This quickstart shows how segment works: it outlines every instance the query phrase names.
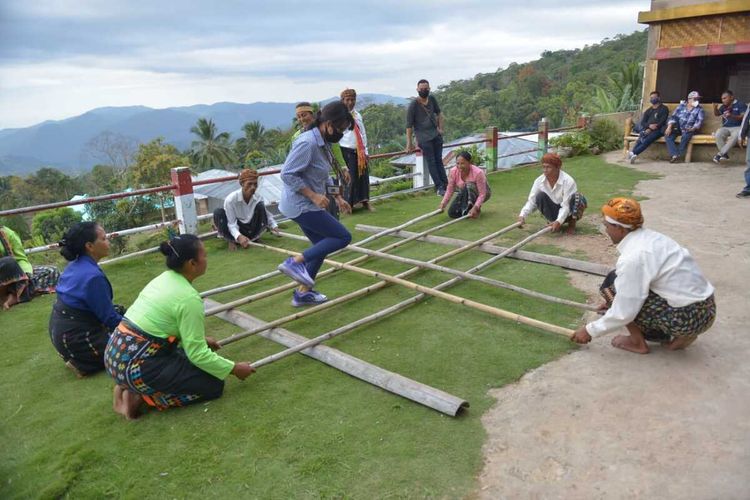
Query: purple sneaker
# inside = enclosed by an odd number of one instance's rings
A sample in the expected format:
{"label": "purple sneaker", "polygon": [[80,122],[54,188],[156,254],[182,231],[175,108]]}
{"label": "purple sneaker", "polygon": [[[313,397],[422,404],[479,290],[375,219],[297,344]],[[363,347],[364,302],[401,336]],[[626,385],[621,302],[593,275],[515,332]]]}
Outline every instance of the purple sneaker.
{"label": "purple sneaker", "polygon": [[277,270],[288,276],[295,281],[306,287],[311,288],[314,286],[314,281],[310,276],[304,264],[295,262],[293,257],[289,257],[277,267]]}
{"label": "purple sneaker", "polygon": [[294,290],[292,299],[291,304],[295,307],[299,307],[311,305],[316,305],[324,303],[328,300],[326,296],[316,291],[312,290],[305,292],[299,292],[298,290]]}

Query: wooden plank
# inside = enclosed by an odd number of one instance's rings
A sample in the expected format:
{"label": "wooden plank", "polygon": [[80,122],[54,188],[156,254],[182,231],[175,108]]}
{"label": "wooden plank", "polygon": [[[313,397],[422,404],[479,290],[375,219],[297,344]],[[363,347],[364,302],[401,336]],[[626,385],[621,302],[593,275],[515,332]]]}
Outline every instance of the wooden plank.
{"label": "wooden plank", "polygon": [[[359,379],[450,416],[455,416],[463,409],[469,407],[469,402],[445,392],[384,369],[329,347],[319,345],[302,350],[301,353]],[[293,347],[307,341],[305,337],[281,328],[273,328],[272,330],[262,333],[262,337],[287,347]],[[217,317],[246,329],[256,328],[262,325],[262,321],[243,312],[233,310],[219,313]],[[210,299],[205,299],[205,308],[216,308],[222,305]]]}
{"label": "wooden plank", "polygon": [[[588,262],[570,258],[520,250],[519,250],[508,256],[509,258],[551,265],[602,276],[606,276],[614,268],[601,264]],[[465,245],[469,241],[453,238],[434,236],[419,237],[419,240],[428,242],[457,247]],[[507,250],[507,248],[488,243],[477,247],[478,250],[493,254],[499,254]],[[383,229],[376,226],[357,224],[356,230],[367,232],[375,232]],[[413,236],[415,233],[402,230],[390,235],[393,237],[405,238]]]}

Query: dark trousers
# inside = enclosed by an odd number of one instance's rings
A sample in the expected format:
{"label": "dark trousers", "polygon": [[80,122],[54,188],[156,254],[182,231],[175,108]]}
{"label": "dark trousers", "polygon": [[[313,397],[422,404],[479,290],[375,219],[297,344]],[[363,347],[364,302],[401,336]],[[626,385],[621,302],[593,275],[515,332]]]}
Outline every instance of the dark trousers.
{"label": "dark trousers", "polygon": [[369,168],[366,168],[362,175],[359,174],[358,161],[357,153],[356,149],[341,147],[341,151],[349,172],[351,179],[351,183],[348,190],[346,198],[350,205],[354,206],[357,203],[369,201],[369,194],[370,190],[369,181]]}
{"label": "dark trousers", "polygon": [[639,137],[634,146],[632,153],[636,155],[640,154],[644,151],[654,142],[664,135],[662,130],[656,130],[646,134],[642,131],[639,135]]}
{"label": "dark trousers", "polygon": [[443,142],[442,136],[438,135],[433,140],[418,143],[422,152],[425,163],[426,162],[430,175],[435,186],[436,191],[443,191],[447,188],[448,182],[447,177],[442,158]]}
{"label": "dark trousers", "polygon": [[304,212],[293,219],[300,227],[309,240],[314,244],[303,252],[306,268],[311,278],[315,278],[326,256],[331,253],[347,246],[351,241],[352,237],[348,230],[337,220],[327,212],[322,210]]}
{"label": "dark trousers", "polygon": [[[550,199],[548,195],[541,190],[535,197],[536,206],[548,222],[554,222],[558,217],[561,206]],[[581,218],[583,210],[586,208],[587,202],[585,198],[579,193],[575,193],[571,196],[569,204],[570,214],[565,222],[573,219],[578,220]]]}
{"label": "dark trousers", "polygon": [[65,362],[71,361],[79,371],[85,374],[91,374],[104,370],[104,353],[111,331],[104,325],[91,313],[68,307],[59,300],[54,304],[49,323],[49,333],[53,345]]}
{"label": "dark trousers", "polygon": [[[263,202],[259,201],[254,210],[253,215],[249,223],[245,223],[238,221],[239,232],[253,241],[259,239],[263,232],[269,225],[268,216]],[[228,227],[228,220],[224,208],[217,208],[213,214],[213,222],[220,236],[230,242],[235,242],[235,238],[231,234]]]}
{"label": "dark trousers", "polygon": [[[691,140],[695,132],[682,132],[679,128],[675,127],[670,135],[664,137],[670,156],[675,156],[680,157],[684,155]],[[679,146],[676,144],[675,140],[678,135],[682,136]]]}

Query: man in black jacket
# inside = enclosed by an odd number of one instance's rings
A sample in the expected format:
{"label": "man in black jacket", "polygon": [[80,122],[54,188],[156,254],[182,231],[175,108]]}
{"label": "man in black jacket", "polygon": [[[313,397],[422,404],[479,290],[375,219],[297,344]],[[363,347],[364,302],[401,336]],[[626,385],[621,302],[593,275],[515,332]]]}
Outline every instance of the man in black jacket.
{"label": "man in black jacket", "polygon": [[[744,177],[746,185],[742,191],[735,196],[738,198],[750,198],[750,140],[746,149],[746,169],[744,172]],[[750,119],[749,121],[750,112],[746,112],[740,127],[739,139],[740,145],[747,138],[748,138],[750,126]]]}
{"label": "man in black jacket", "polygon": [[650,93],[650,102],[651,106],[643,113],[640,123],[635,127],[640,136],[634,146],[632,151],[628,152],[628,157],[631,164],[634,164],[637,156],[647,149],[649,145],[663,136],[666,123],[669,116],[669,111],[667,107],[661,103],[660,94],[657,90]]}

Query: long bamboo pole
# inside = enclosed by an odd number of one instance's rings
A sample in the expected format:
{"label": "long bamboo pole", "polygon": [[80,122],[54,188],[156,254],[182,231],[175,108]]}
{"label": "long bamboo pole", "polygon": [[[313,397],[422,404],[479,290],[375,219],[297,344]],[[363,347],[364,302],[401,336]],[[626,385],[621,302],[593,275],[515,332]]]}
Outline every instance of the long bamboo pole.
{"label": "long bamboo pole", "polygon": [[[353,246],[360,246],[381,237],[389,235],[400,231],[406,227],[410,226],[433,216],[441,212],[440,210],[434,210],[392,228],[385,228],[359,242],[330,255],[334,255],[343,252]],[[204,291],[199,294],[202,298],[243,287],[280,275],[279,271],[275,270],[246,280]],[[386,251],[400,246],[416,239],[426,236],[432,232],[469,217],[465,216],[461,218],[452,220],[419,234],[419,236],[413,235],[384,247],[379,251]],[[319,273],[318,277],[324,277],[336,271],[336,269],[330,269]],[[307,240],[306,238],[288,233],[281,233],[291,239],[298,239]],[[293,288],[297,285],[293,285],[278,292]],[[357,260],[357,263],[364,260]]]}
{"label": "long bamboo pole", "polygon": [[[308,349],[330,339],[348,332],[366,324],[370,323],[406,308],[420,301],[428,295],[425,292],[420,294],[353,322],[309,340],[297,346],[292,347],[278,353],[266,357],[250,364],[255,367],[262,366],[284,358],[303,349]],[[436,286],[434,290],[441,290],[449,287],[458,282],[462,281],[463,277],[455,277]],[[470,273],[479,272],[496,261],[491,258],[466,272]],[[572,334],[572,330],[568,330],[564,335]]]}
{"label": "long bamboo pole", "polygon": [[[247,304],[294,288],[299,285],[293,281],[280,286],[232,301],[206,311],[207,316],[242,305]],[[456,223],[468,217],[468,215],[457,219],[454,219],[428,229],[403,240],[396,241],[379,250],[381,251],[387,251],[405,244],[418,238]],[[339,270],[336,268],[330,268],[318,274],[317,279],[325,277]],[[360,256],[347,263],[354,265],[362,262],[369,258],[369,256]],[[346,249],[354,247],[354,245],[349,245]],[[232,284],[227,287],[236,287]],[[253,281],[252,279],[247,281]]]}
{"label": "long bamboo pole", "polygon": [[[226,345],[247,337],[255,335],[264,331],[318,312],[331,307],[368,294],[380,289],[388,285],[388,281],[380,281],[380,282],[344,295],[319,305],[311,307],[299,312],[278,319],[267,323],[261,327],[237,333],[219,341],[220,346]],[[432,263],[447,259],[458,254],[469,250],[501,235],[519,226],[518,222],[488,235],[474,242],[470,242],[458,249],[456,249],[435,258],[429,262]],[[407,277],[419,271],[420,267],[415,267],[396,275],[401,278]]]}
{"label": "long bamboo pole", "polygon": [[[596,275],[605,276],[612,270],[611,266],[554,255],[550,255],[527,251],[519,250],[508,256],[510,258],[555,266]],[[430,235],[418,238],[423,241],[449,246],[460,247],[469,241],[450,237]],[[506,250],[506,248],[489,243],[486,243],[477,249],[487,253],[497,254]],[[356,229],[365,232],[376,232],[382,230],[382,227],[361,224],[357,224]],[[403,230],[391,236],[401,238],[413,237],[415,233]]]}
{"label": "long bamboo pole", "polygon": [[[325,262],[329,265],[400,285],[404,287],[437,297],[450,302],[466,306],[499,317],[538,328],[553,333],[569,337],[573,334],[572,330],[524,316],[458,296],[450,294],[384,273],[326,259]],[[299,253],[263,244],[253,243],[252,245],[259,248],[263,248],[289,255],[299,255]],[[493,256],[496,260],[500,256]]]}
{"label": "long bamboo pole", "polygon": [[[450,416],[455,416],[464,408],[469,407],[469,403],[463,399],[382,368],[325,345],[303,350],[302,354],[380,388],[436,410]],[[307,338],[281,328],[275,328],[270,331],[261,334],[264,338],[280,344],[285,347],[292,347],[307,341]],[[264,323],[242,311],[234,310],[220,313],[218,317],[243,328],[256,327]],[[208,307],[215,307],[220,304],[207,298],[204,304]]]}

